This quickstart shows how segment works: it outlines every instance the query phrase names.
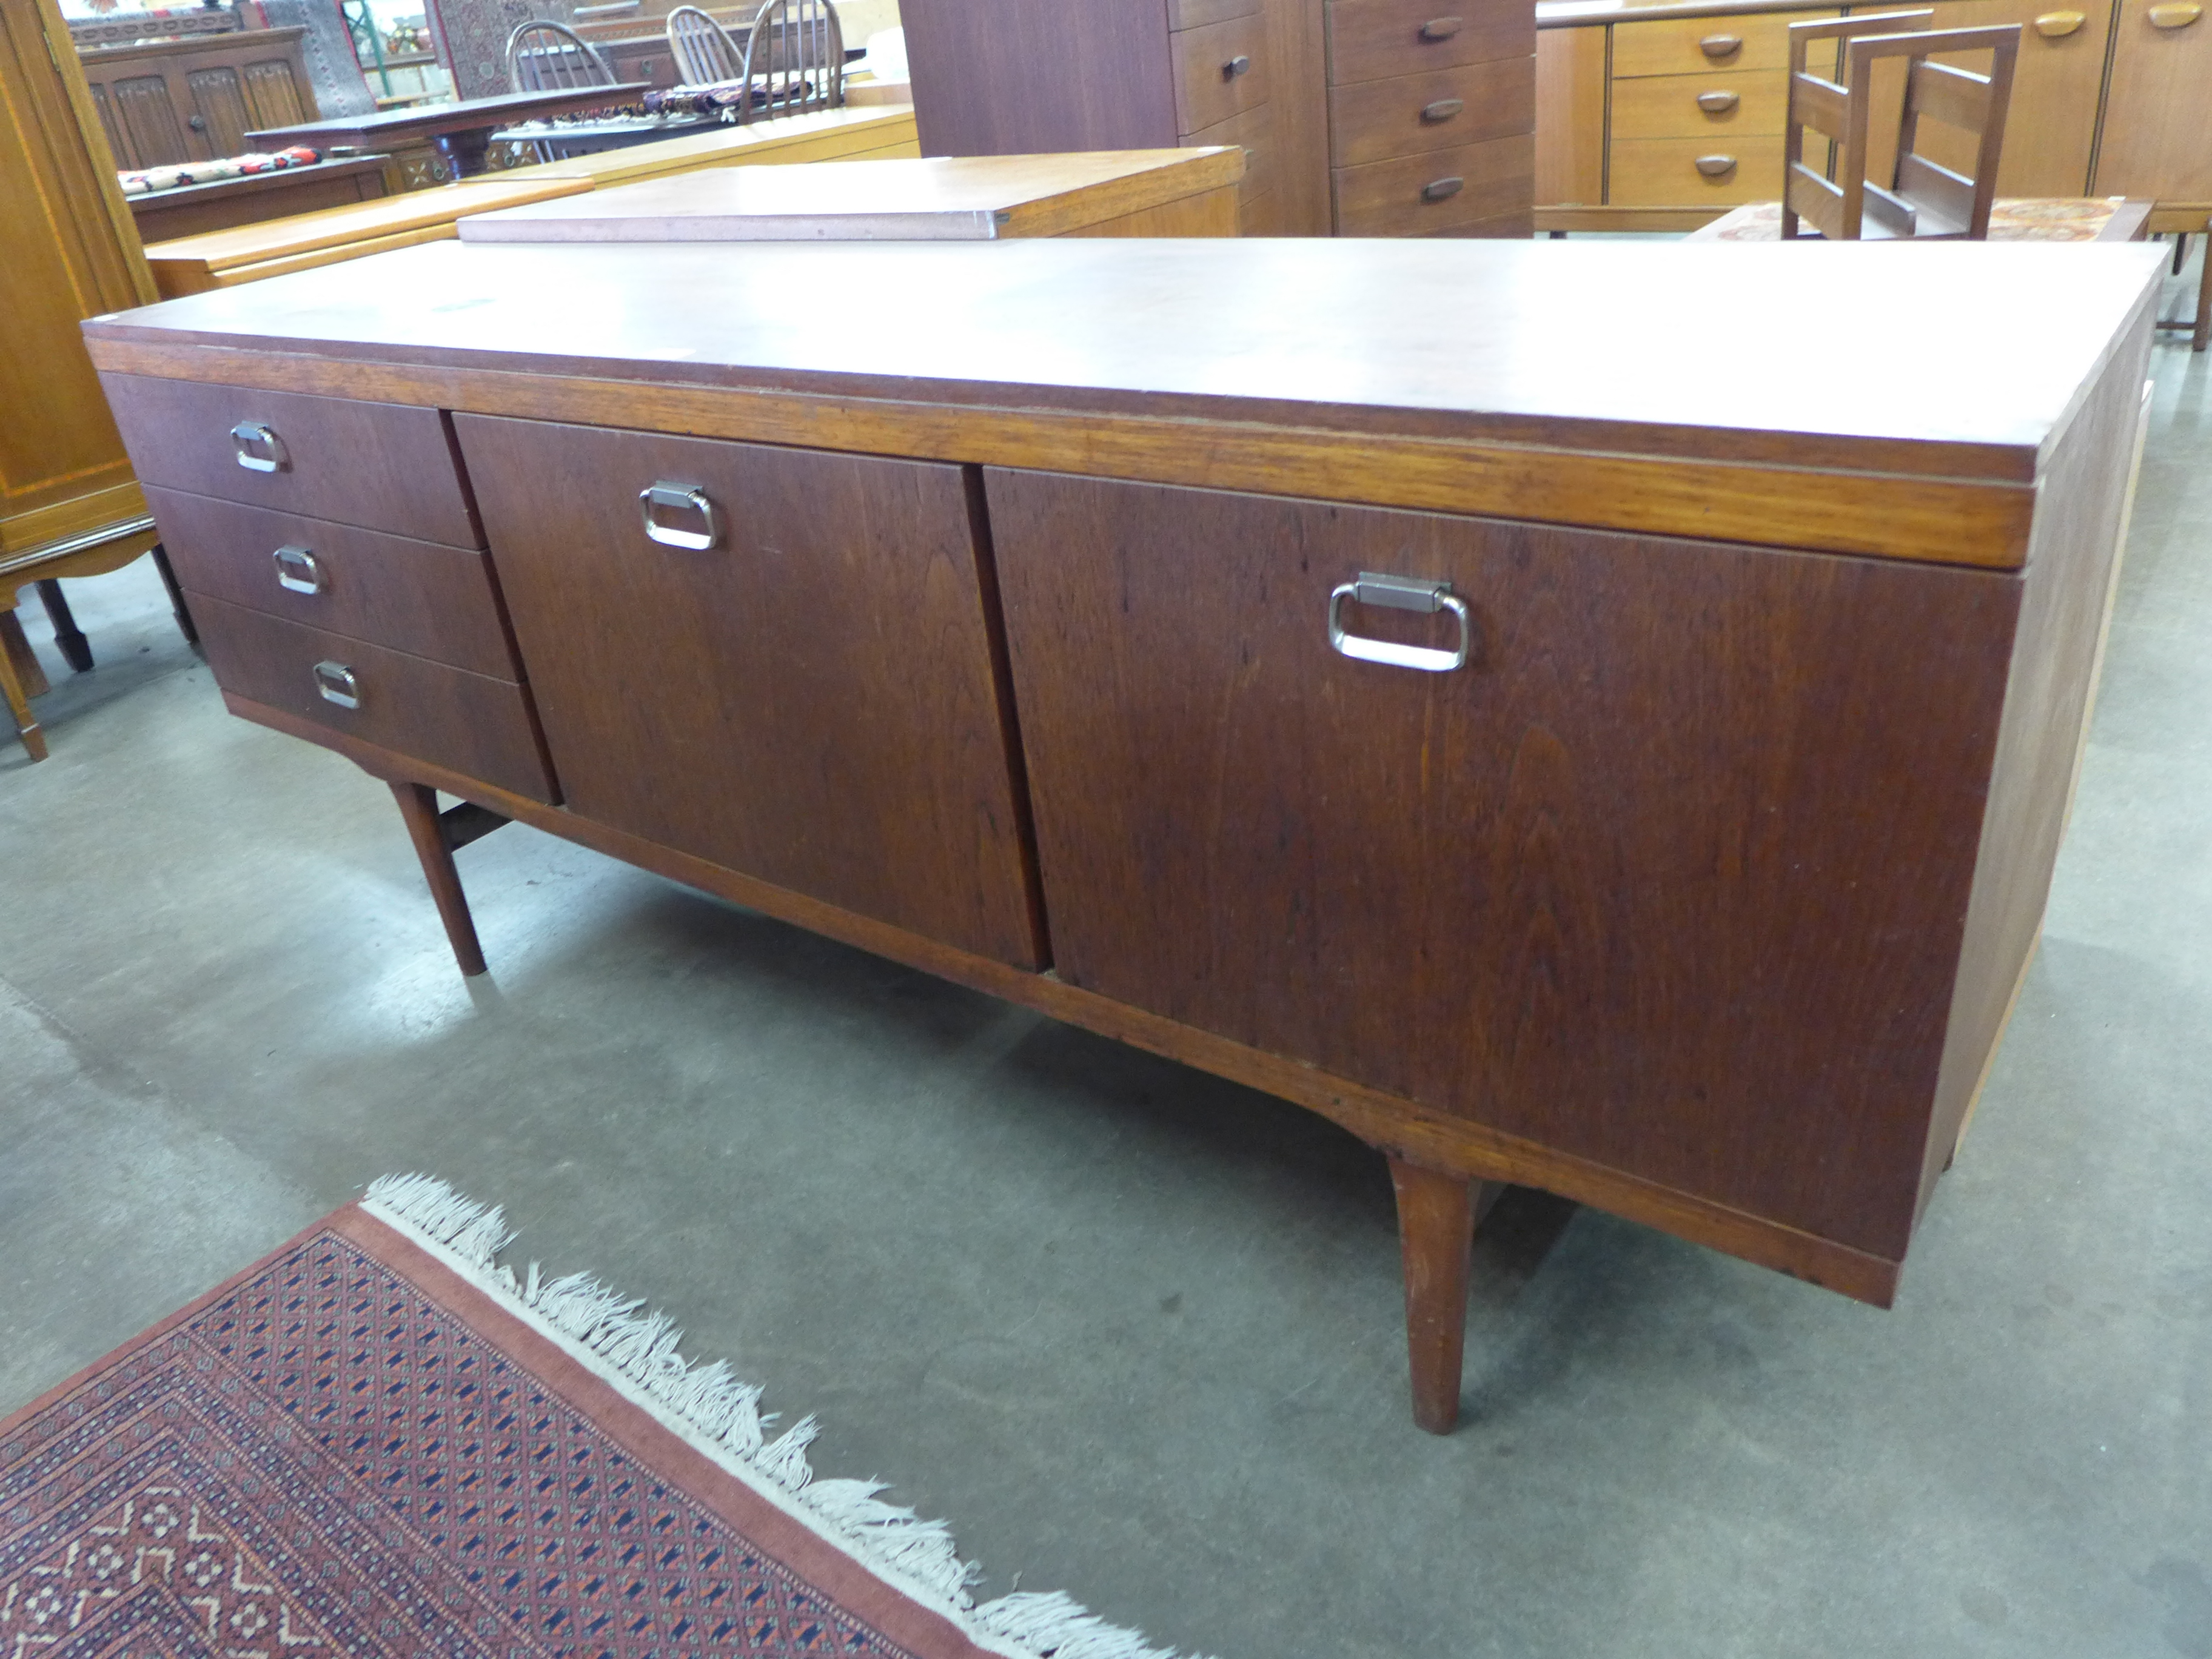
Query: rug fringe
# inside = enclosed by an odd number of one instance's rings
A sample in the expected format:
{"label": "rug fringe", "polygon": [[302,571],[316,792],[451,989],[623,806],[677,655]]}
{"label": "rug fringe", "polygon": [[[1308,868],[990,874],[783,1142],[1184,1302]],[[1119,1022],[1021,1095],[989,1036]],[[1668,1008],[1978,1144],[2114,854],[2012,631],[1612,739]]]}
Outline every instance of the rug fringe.
{"label": "rug fringe", "polygon": [[810,1413],[770,1440],[774,1415],[758,1412],[762,1387],[739,1380],[723,1360],[694,1364],[678,1352],[682,1333],[671,1318],[579,1273],[548,1280],[534,1261],[520,1280],[496,1258],[514,1239],[501,1207],[474,1202],[437,1177],[412,1174],[382,1176],[369,1185],[361,1203],[380,1219],[430,1243],[495,1298],[509,1303],[629,1387],[726,1467],[887,1580],[951,1620],[980,1644],[1018,1659],[1178,1659],[1175,1650],[1152,1646],[1139,1632],[1107,1624],[1063,1593],[1019,1591],[978,1606],[969,1592],[981,1569],[960,1559],[948,1524],[879,1500],[885,1484],[873,1480],[817,1479],[805,1455],[820,1426]]}

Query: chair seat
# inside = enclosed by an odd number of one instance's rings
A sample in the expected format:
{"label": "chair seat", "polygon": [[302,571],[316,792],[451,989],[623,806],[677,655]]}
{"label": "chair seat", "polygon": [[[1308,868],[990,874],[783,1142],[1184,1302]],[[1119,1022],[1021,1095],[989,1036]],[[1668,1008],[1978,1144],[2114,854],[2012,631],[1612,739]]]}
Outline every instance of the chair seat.
{"label": "chair seat", "polygon": [[[1988,240],[2068,242],[2134,240],[2141,234],[2148,205],[2112,198],[1999,198],[1993,204],[1988,230]],[[1688,240],[1771,241],[1779,240],[1781,203],[1764,202],[1743,204],[1690,234]]]}

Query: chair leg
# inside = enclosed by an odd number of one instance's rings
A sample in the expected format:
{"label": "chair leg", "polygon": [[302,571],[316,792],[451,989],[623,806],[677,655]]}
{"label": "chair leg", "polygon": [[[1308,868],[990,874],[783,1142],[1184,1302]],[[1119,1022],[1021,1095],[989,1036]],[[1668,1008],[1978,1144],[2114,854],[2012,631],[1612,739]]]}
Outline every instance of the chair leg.
{"label": "chair leg", "polygon": [[46,742],[29,706],[29,696],[46,689],[45,679],[12,608],[0,610],[0,701],[4,701],[19,737],[32,762],[47,758]]}
{"label": "chair leg", "polygon": [[2187,234],[2177,233],[2174,240],[2174,251],[2171,270],[2172,275],[2179,276],[2185,262],[2188,239]]}
{"label": "chair leg", "polygon": [[2192,351],[2203,353],[2212,343],[2212,236],[2209,234],[2201,275],[2194,331],[2191,338]]}
{"label": "chair leg", "polygon": [[1389,1163],[1400,1220],[1413,1415],[1417,1426],[1432,1434],[1447,1434],[1455,1426],[1459,1410],[1473,1235],[1477,1222],[1502,1189],[1500,1186],[1431,1170],[1392,1155]]}
{"label": "chair leg", "polygon": [[45,579],[34,583],[54,630],[57,645],[71,670],[80,673],[90,671],[94,665],[88,641],[75,622],[58,580]]}
{"label": "chair leg", "polygon": [[467,977],[486,973],[486,964],[453,857],[453,847],[442,823],[434,788],[416,783],[394,781],[390,784],[402,813],[461,973]]}
{"label": "chair leg", "polygon": [[198,635],[182,589],[178,582],[163,544],[156,543],[150,550],[153,561],[170,599],[175,620],[187,645],[198,645]]}

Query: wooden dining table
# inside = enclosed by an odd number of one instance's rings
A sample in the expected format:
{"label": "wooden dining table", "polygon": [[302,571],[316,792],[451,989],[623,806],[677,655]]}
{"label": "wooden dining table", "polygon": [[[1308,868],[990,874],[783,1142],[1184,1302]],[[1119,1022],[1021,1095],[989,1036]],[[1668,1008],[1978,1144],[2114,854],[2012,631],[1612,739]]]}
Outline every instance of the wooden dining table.
{"label": "wooden dining table", "polygon": [[323,119],[252,131],[246,137],[261,149],[276,149],[301,143],[327,152],[334,149],[387,149],[427,140],[445,159],[458,179],[486,172],[491,135],[503,127],[637,101],[649,88],[649,82],[634,82],[591,88],[520,93]]}

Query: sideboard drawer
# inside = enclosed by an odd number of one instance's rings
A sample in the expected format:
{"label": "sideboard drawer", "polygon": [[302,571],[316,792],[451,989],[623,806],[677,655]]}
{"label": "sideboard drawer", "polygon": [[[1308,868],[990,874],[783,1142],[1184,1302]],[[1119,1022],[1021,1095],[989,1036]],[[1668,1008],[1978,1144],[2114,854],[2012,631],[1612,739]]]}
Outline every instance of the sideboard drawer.
{"label": "sideboard drawer", "polygon": [[382,747],[544,802],[557,799],[526,694],[520,686],[261,613],[203,593],[191,593],[191,610],[216,681],[226,690]]}
{"label": "sideboard drawer", "polygon": [[1710,137],[1717,143],[1735,135],[1765,136],[1783,134],[1787,99],[1787,76],[1777,71],[1736,71],[1631,78],[1619,82],[1612,90],[1611,133],[1615,142],[1651,138],[1692,138]]}
{"label": "sideboard drawer", "polygon": [[1206,129],[1267,100],[1266,17],[1256,14],[1175,33],[1170,37],[1175,67],[1178,131],[1187,135]]}
{"label": "sideboard drawer", "polygon": [[516,680],[521,678],[484,554],[481,553],[149,485],[143,489],[179,581],[196,592],[496,678]]}
{"label": "sideboard drawer", "polygon": [[1395,236],[1437,234],[1517,212],[1526,234],[1527,204],[1534,174],[1534,140],[1526,134],[1356,167],[1337,169],[1334,174],[1338,234],[1348,236]]}
{"label": "sideboard drawer", "polygon": [[1533,131],[1534,117],[1534,86],[1525,62],[1513,59],[1457,67],[1333,88],[1330,97],[1331,155],[1335,166],[1347,167]]}
{"label": "sideboard drawer", "polygon": [[483,544],[445,416],[435,409],[268,392],[224,385],[106,374],[100,378],[139,480],[147,483],[461,547]]}
{"label": "sideboard drawer", "polygon": [[1536,46],[1533,9],[1505,0],[1330,0],[1328,9],[1328,78],[1333,86],[1417,74],[1467,64],[1533,57]]}
{"label": "sideboard drawer", "polygon": [[1641,76],[1687,74],[1714,70],[1786,70],[1789,24],[1831,18],[1837,14],[1832,9],[1723,15],[1616,23],[1613,26],[1612,75],[1614,80]]}
{"label": "sideboard drawer", "polygon": [[1728,134],[1706,137],[1617,141],[1611,148],[1609,204],[1631,206],[1726,205],[1778,198],[1782,193],[1784,139],[1781,135]]}

